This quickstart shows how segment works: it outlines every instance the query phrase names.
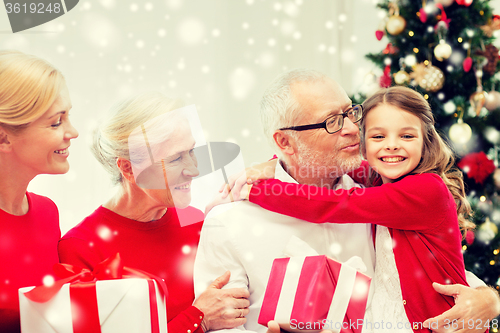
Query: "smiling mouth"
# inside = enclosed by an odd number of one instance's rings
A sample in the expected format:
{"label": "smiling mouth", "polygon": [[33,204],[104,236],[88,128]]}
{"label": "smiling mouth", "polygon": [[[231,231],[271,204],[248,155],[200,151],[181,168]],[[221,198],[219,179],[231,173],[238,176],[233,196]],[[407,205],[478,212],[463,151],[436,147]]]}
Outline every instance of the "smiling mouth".
{"label": "smiling mouth", "polygon": [[54,153],[59,154],[67,154],[68,152],[68,148],[64,148],[66,149],[58,150],[54,151]]}
{"label": "smiling mouth", "polygon": [[349,145],[342,148],[342,149],[346,149],[358,147],[359,145],[359,143],[356,143]]}
{"label": "smiling mouth", "polygon": [[395,163],[400,162],[406,160],[406,158],[404,157],[398,156],[396,157],[383,157],[379,159],[383,161],[384,162],[391,163]]}
{"label": "smiling mouth", "polygon": [[186,183],[188,184],[179,185],[174,187],[175,189],[182,190],[186,190],[190,189],[191,183]]}

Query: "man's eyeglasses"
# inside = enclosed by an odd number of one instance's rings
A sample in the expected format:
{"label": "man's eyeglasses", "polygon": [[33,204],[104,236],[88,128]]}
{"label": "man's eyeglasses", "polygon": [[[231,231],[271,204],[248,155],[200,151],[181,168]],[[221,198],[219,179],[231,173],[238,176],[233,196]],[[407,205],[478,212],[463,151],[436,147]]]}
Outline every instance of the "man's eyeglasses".
{"label": "man's eyeglasses", "polygon": [[283,128],[279,130],[288,130],[301,131],[313,129],[323,128],[330,134],[340,131],[343,127],[345,117],[349,118],[353,123],[358,123],[361,119],[363,114],[363,110],[362,105],[353,105],[353,106],[341,114],[338,114],[331,116],[321,123],[306,125],[295,126]]}

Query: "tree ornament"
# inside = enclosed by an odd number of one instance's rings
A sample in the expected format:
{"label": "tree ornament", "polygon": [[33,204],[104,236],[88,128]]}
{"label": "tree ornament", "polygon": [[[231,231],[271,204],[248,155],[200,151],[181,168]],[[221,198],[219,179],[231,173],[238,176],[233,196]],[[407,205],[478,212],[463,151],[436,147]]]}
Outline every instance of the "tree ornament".
{"label": "tree ornament", "polygon": [[490,221],[489,217],[486,217],[485,222],[480,225],[478,231],[477,238],[482,241],[486,243],[488,243],[495,238],[495,237],[498,233],[498,228],[495,224]]}
{"label": "tree ornament", "polygon": [[382,76],[380,77],[379,81],[380,87],[385,88],[391,87],[392,81],[390,74],[390,69],[391,69],[390,65],[387,65],[384,70],[384,72]]}
{"label": "tree ornament", "polygon": [[439,61],[443,61],[444,59],[448,59],[451,56],[452,50],[451,46],[449,44],[448,45],[444,39],[441,39],[439,43],[434,49],[434,54],[436,58]]}
{"label": "tree ornament", "polygon": [[455,124],[450,127],[449,134],[450,139],[454,142],[458,144],[464,144],[468,142],[470,140],[472,133],[471,127],[466,123],[463,122],[462,118],[459,118],[456,124]]}
{"label": "tree ornament", "polygon": [[493,111],[499,108],[500,108],[500,92],[494,90],[487,93],[486,101],[484,107],[489,111]]}
{"label": "tree ornament", "polygon": [[468,57],[464,60],[462,66],[463,64],[463,68],[465,72],[469,72],[472,67],[473,62],[471,57],[470,56]]}
{"label": "tree ornament", "polygon": [[463,157],[457,165],[461,169],[462,169],[467,176],[472,179],[479,184],[483,184],[487,177],[494,172],[496,168],[493,161],[488,158],[486,154],[482,151],[474,153],[471,153]]}
{"label": "tree ornament", "polygon": [[500,168],[498,168],[494,171],[493,175],[494,183],[497,189],[500,189]]}
{"label": "tree ornament", "polygon": [[465,237],[467,245],[469,245],[469,246],[473,244],[475,237],[475,235],[473,231],[472,230],[468,230]]}
{"label": "tree ornament", "polygon": [[483,56],[487,59],[487,63],[484,65],[483,70],[491,76],[495,75],[498,60],[499,56],[499,51],[494,45],[490,44],[484,47],[484,50],[481,50],[474,52],[478,55]]}
{"label": "tree ornament", "polygon": [[487,24],[480,27],[484,34],[488,37],[492,37],[495,30],[499,30],[500,28],[500,16],[496,15],[494,15],[492,19],[489,19]]}
{"label": "tree ornament", "polygon": [[458,5],[462,5],[467,7],[471,5],[473,1],[474,0],[456,0],[456,2]]}
{"label": "tree ornament", "polygon": [[477,85],[476,92],[472,94],[469,98],[469,103],[470,101],[471,106],[476,113],[478,117],[482,109],[486,102],[487,96],[488,95],[484,90],[483,92],[482,81],[483,72],[482,69],[482,64],[478,64],[479,67],[475,72],[477,83]]}
{"label": "tree ornament", "polygon": [[454,2],[454,0],[435,0],[436,3],[440,3],[441,4],[445,7],[447,7],[453,4]]}
{"label": "tree ornament", "polygon": [[388,43],[384,50],[381,52],[384,54],[391,54],[391,55],[396,53],[399,52],[399,48],[395,47],[392,43]]}
{"label": "tree ornament", "polygon": [[383,37],[385,35],[384,31],[380,30],[376,30],[375,34],[377,39],[378,40],[380,41]]}
{"label": "tree ornament", "polygon": [[409,76],[416,81],[419,86],[427,91],[431,92],[435,92],[439,90],[443,87],[444,81],[444,75],[442,71],[438,67],[430,65],[426,65],[423,63],[419,63],[413,67],[413,71]]}
{"label": "tree ornament", "polygon": [[386,25],[386,29],[389,34],[393,35],[397,35],[404,31],[404,30],[406,26],[406,20],[402,17],[399,14],[399,7],[396,3],[392,2],[389,5],[390,10],[389,13],[391,15],[388,20]]}
{"label": "tree ornament", "polygon": [[482,109],[486,102],[488,94],[480,88],[478,88],[478,90],[471,95],[469,99],[471,106],[475,112],[478,117]]}
{"label": "tree ornament", "polygon": [[395,83],[399,85],[407,84],[410,80],[410,76],[405,70],[401,70],[394,74],[393,73]]}

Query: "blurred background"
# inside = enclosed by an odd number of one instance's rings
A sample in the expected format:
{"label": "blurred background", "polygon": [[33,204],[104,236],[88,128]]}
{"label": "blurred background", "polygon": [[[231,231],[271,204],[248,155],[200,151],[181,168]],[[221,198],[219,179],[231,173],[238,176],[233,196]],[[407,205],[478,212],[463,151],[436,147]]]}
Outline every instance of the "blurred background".
{"label": "blurred background", "polygon": [[[497,225],[500,221],[500,208],[494,206],[500,182],[498,165],[499,125],[492,120],[499,119],[500,94],[496,95],[495,108],[486,110],[484,102],[478,108],[468,100],[478,87],[476,78],[481,59],[467,50],[486,50],[485,45],[499,46],[500,18],[491,14],[500,13],[500,0],[437,0],[433,1],[321,0],[93,0],[79,2],[76,7],[61,17],[36,27],[13,34],[5,10],[0,9],[0,49],[16,49],[47,59],[62,71],[68,83],[73,104],[71,121],[81,134],[70,148],[71,171],[64,175],[37,177],[30,185],[29,190],[49,197],[59,206],[61,229],[63,234],[111,197],[115,190],[104,170],[92,156],[89,148],[93,131],[105,111],[115,102],[139,92],[154,90],[196,105],[206,141],[224,141],[239,144],[244,165],[248,166],[270,159],[274,154],[262,133],[259,116],[259,101],[266,87],[277,75],[291,68],[311,68],[324,72],[339,82],[353,99],[359,102],[382,85],[393,84],[411,84],[428,97],[440,121],[438,125],[446,136],[460,118],[472,129],[468,139],[466,125],[459,124],[450,142],[462,158],[473,152],[484,152],[494,167],[479,183],[475,177],[467,180],[471,199],[478,212],[475,223],[486,225],[479,239],[489,248],[479,247],[474,251],[489,253],[486,259],[480,253],[471,255],[467,266],[494,285],[500,270],[497,262],[499,239]],[[417,72],[415,65],[423,63],[428,59],[448,76],[444,87],[437,90],[425,85],[426,65]],[[490,92],[500,88],[495,62],[493,72],[484,75],[484,88]],[[462,167],[468,177],[473,163],[485,165],[481,159],[470,157]],[[441,38],[452,47],[432,53]],[[450,18],[449,31],[443,31],[438,23]],[[474,234],[465,245],[464,252],[473,250]],[[469,55],[473,57],[470,70],[462,69]],[[480,25],[487,25],[492,29],[489,37]],[[498,53],[488,49],[492,57],[498,60]],[[434,77],[433,85],[444,83]],[[394,18],[400,14],[405,24]],[[450,60],[436,61],[440,55]]]}
{"label": "blurred background", "polygon": [[65,175],[37,177],[30,185],[29,190],[49,197],[59,206],[63,234],[109,198],[114,193],[108,175],[90,153],[91,135],[101,116],[114,103],[138,92],[155,90],[197,106],[206,141],[229,141],[240,145],[245,165],[267,160],[274,155],[262,133],[259,116],[259,102],[265,88],[277,75],[290,68],[304,67],[317,69],[335,78],[352,95],[362,84],[366,73],[376,67],[364,57],[367,52],[380,49],[383,43],[376,40],[374,32],[384,11],[377,10],[372,0],[307,0],[272,1],[266,0],[161,0],[147,1],[125,0],[80,1],[74,9],[54,20],[22,32],[12,33],[6,11],[0,9],[0,48],[20,50],[46,59],[60,69],[66,77],[72,100],[71,121],[81,134],[71,145],[69,160],[72,169]]}

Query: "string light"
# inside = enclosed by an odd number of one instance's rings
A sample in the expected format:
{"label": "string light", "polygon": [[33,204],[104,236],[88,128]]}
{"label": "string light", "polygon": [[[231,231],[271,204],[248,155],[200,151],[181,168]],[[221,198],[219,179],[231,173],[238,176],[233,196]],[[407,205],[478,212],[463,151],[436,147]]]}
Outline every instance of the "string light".
{"label": "string light", "polygon": [[427,60],[425,60],[424,63],[426,66],[429,65],[429,61]]}
{"label": "string light", "polygon": [[499,249],[495,249],[493,252],[494,255],[498,255],[500,252],[500,250]]}
{"label": "string light", "polygon": [[462,37],[458,37],[458,39],[457,39],[459,43],[462,43],[463,40]]}
{"label": "string light", "polygon": [[467,246],[465,245],[463,245],[462,248],[463,251],[466,251],[467,250]]}
{"label": "string light", "polygon": [[413,37],[414,36],[414,32],[413,31],[409,31],[409,33],[408,33],[410,37]]}
{"label": "string light", "polygon": [[495,261],[493,260],[491,260],[490,263],[490,265],[493,265],[491,266],[495,265]]}
{"label": "string light", "polygon": [[424,97],[426,100],[429,99],[429,95],[427,94],[425,94]]}
{"label": "string light", "polygon": [[413,48],[414,53],[418,53],[419,51],[419,49],[417,48]]}
{"label": "string light", "polygon": [[485,196],[481,196],[480,199],[481,202],[485,202],[486,201],[486,197]]}

